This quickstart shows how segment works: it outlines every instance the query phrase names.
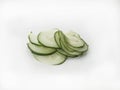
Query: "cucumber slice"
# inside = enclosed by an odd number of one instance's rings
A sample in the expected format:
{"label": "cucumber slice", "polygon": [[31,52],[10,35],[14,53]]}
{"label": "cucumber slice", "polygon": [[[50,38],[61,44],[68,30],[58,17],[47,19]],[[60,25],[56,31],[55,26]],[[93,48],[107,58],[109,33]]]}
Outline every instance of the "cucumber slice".
{"label": "cucumber slice", "polygon": [[32,55],[39,61],[47,64],[58,65],[59,65],[65,62],[67,58],[66,56],[57,52],[50,55],[44,56],[37,55],[35,54]]}
{"label": "cucumber slice", "polygon": [[85,52],[88,51],[88,46],[85,42],[85,45],[81,48],[77,49],[81,52]]}
{"label": "cucumber slice", "polygon": [[66,49],[69,51],[73,52],[74,50],[70,48],[69,49],[69,45],[65,38],[65,36],[62,31],[58,31],[59,33],[60,41],[61,49],[63,45],[65,48]]}
{"label": "cucumber slice", "polygon": [[59,48],[59,47],[56,42],[54,36],[54,35],[57,30],[56,28],[55,30],[43,32],[40,32],[38,36],[38,41],[43,45],[47,47],[58,48]]}
{"label": "cucumber slice", "polygon": [[65,38],[63,33],[61,32],[63,31],[59,31],[60,39],[60,43],[61,47],[63,50],[65,52],[72,57],[76,56],[81,55],[81,52],[77,52],[77,51],[70,48],[69,47],[68,43],[65,41]]}
{"label": "cucumber slice", "polygon": [[54,35],[55,40],[58,46],[61,47],[60,42],[60,40],[59,31],[56,31]]}
{"label": "cucumber slice", "polygon": [[[68,53],[61,49],[57,49],[57,53],[58,52],[68,57],[74,58],[72,57],[77,57],[79,55],[72,55]],[[82,54],[82,53],[81,52],[81,54]]]}
{"label": "cucumber slice", "polygon": [[38,42],[37,37],[37,36],[31,32],[30,33],[28,36],[29,41],[33,44],[38,45],[42,45]]}
{"label": "cucumber slice", "polygon": [[[81,47],[75,47],[70,44],[66,39],[66,37],[62,32],[61,30],[60,35],[61,33],[61,37],[65,37],[63,38],[64,42],[62,42],[67,44],[64,44],[67,50],[68,49],[70,51],[71,51],[80,53],[81,56],[81,53],[86,51],[88,50],[88,46],[84,40],[82,38],[81,41],[83,42],[83,46]],[[72,41],[72,40],[71,39],[71,41]],[[74,41],[73,40],[73,42],[74,42]],[[67,45],[67,46],[66,47],[66,45]]]}
{"label": "cucumber slice", "polygon": [[84,45],[83,46],[78,48],[78,47],[69,46],[69,48],[70,48],[78,52],[86,52],[88,50],[88,46],[84,40],[83,39]]}
{"label": "cucumber slice", "polygon": [[71,55],[67,53],[63,50],[61,49],[57,49],[57,53],[58,52],[66,56],[70,57]]}
{"label": "cucumber slice", "polygon": [[84,42],[83,41],[79,35],[79,34],[76,33],[71,31],[71,32],[66,33],[65,35],[68,42],[68,43],[74,47],[83,47],[84,46]]}
{"label": "cucumber slice", "polygon": [[62,43],[61,42],[61,46],[64,52],[65,52],[69,55],[68,56],[74,57],[75,56],[81,55],[81,52],[71,51],[70,51],[68,47],[67,49],[67,46]]}
{"label": "cucumber slice", "polygon": [[31,52],[35,54],[42,55],[48,55],[53,53],[56,52],[56,49],[52,48],[50,48],[42,46],[35,45],[31,43],[28,43],[27,45]]}

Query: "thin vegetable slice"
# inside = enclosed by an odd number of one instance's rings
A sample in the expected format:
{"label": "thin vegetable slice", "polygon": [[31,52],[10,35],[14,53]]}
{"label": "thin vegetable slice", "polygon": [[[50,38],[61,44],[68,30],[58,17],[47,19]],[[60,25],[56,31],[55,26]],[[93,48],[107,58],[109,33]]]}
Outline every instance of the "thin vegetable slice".
{"label": "thin vegetable slice", "polygon": [[57,49],[51,48],[50,48],[42,46],[38,46],[31,43],[28,43],[27,45],[31,52],[38,55],[49,55],[57,51],[55,50]]}
{"label": "thin vegetable slice", "polygon": [[83,47],[84,46],[84,42],[81,38],[79,34],[76,33],[71,31],[71,32],[66,33],[65,35],[68,42],[68,43],[74,47]]}
{"label": "thin vegetable slice", "polygon": [[54,35],[57,30],[56,28],[55,30],[43,32],[40,32],[38,36],[38,41],[43,45],[47,47],[55,48],[59,48],[59,47],[56,42],[54,36]]}
{"label": "thin vegetable slice", "polygon": [[[80,53],[80,56],[82,52],[84,52],[88,50],[88,46],[86,43],[83,39],[80,40],[83,42],[83,46],[82,47],[75,47],[71,45],[67,40],[67,37],[62,33],[62,31],[60,31],[61,37],[63,38],[64,41],[63,43],[67,43],[63,45],[67,45],[66,49],[70,50],[70,51],[72,51],[72,52],[77,52]],[[71,40],[72,42],[75,42]],[[64,38],[63,37],[64,37]]]}
{"label": "thin vegetable slice", "polygon": [[59,31],[60,39],[61,48],[67,53],[69,54],[67,55],[71,55],[71,57],[77,56],[82,54],[80,53],[82,52],[78,52],[70,48],[69,49],[69,45],[65,40],[65,38],[61,31]]}
{"label": "thin vegetable slice", "polygon": [[61,48],[60,41],[59,31],[56,31],[54,35],[55,40],[58,46]]}
{"label": "thin vegetable slice", "polygon": [[32,55],[39,61],[47,64],[58,65],[59,65],[65,62],[67,58],[66,56],[57,52],[55,53],[50,55],[44,56],[42,56],[34,54]]}
{"label": "thin vegetable slice", "polygon": [[31,32],[30,33],[28,36],[29,41],[33,44],[38,45],[42,45],[38,42],[37,37],[37,36]]}

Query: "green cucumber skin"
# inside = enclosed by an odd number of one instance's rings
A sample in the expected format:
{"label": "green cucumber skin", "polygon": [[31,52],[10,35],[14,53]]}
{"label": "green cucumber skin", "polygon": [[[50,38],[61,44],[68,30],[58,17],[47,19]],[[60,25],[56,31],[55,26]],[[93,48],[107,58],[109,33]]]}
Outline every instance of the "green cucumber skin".
{"label": "green cucumber skin", "polygon": [[[60,54],[64,55],[66,57],[65,60],[62,62],[61,63],[55,64],[54,65],[60,65],[63,64],[67,59],[68,58],[66,55],[63,54],[61,52]],[[58,52],[59,53],[59,52]]]}
{"label": "green cucumber skin", "polygon": [[89,47],[89,46],[85,41],[86,46],[87,44],[87,49],[84,51],[82,52],[84,53],[88,51]]}
{"label": "green cucumber skin", "polygon": [[52,64],[55,65],[61,65],[62,64],[66,61],[68,57],[66,56],[65,60],[62,62],[58,64]]}
{"label": "green cucumber skin", "polygon": [[[63,53],[58,51],[60,53],[68,57],[71,57],[71,58],[78,57],[79,55],[71,55],[70,54],[64,51],[65,53]],[[66,54],[65,54],[66,53]]]}
{"label": "green cucumber skin", "polygon": [[[64,46],[64,48],[67,48],[67,51],[66,51],[62,49],[65,53],[62,53],[58,51],[59,53],[66,55],[67,57],[77,57],[78,55],[72,55],[72,54],[70,54],[69,52],[73,52],[74,50],[72,50],[69,48],[67,46],[69,45],[66,46],[64,42],[66,42],[66,41],[63,41],[64,45],[62,45],[62,41],[61,41],[61,38],[60,38],[60,45],[61,45],[61,48]],[[58,31],[59,37],[64,37],[62,36],[61,31]],[[64,40],[64,38],[63,39]],[[80,55],[80,54],[79,55]]]}
{"label": "green cucumber skin", "polygon": [[61,46],[64,45],[64,46],[68,51],[73,52],[74,50],[73,51],[70,47],[69,49],[69,44],[66,42],[64,34],[63,35],[62,31],[59,31],[60,40]]}
{"label": "green cucumber skin", "polygon": [[[38,44],[31,41],[30,36],[31,35],[28,35],[28,39],[30,43],[35,44],[33,45],[41,46],[41,43]],[[30,33],[32,33],[31,31]]]}
{"label": "green cucumber skin", "polygon": [[46,47],[58,49],[60,47],[53,47],[44,45],[39,39],[39,37],[41,33],[42,32],[40,32],[37,37],[38,41],[41,45]]}
{"label": "green cucumber skin", "polygon": [[88,47],[87,46],[86,50],[80,50],[84,48],[85,44],[84,45],[82,48],[75,48],[71,46],[68,48],[70,48],[76,51],[77,52],[82,52],[86,51]]}
{"label": "green cucumber skin", "polygon": [[59,48],[61,48],[60,41],[60,39],[58,31],[56,31],[54,35],[55,40]]}
{"label": "green cucumber skin", "polygon": [[[68,42],[67,38],[65,35],[62,31],[60,31],[62,37],[63,36],[64,37],[64,40],[68,44],[68,47],[73,47],[73,48],[76,48],[79,49],[80,47],[75,47],[73,46]],[[85,45],[81,46],[82,47]],[[75,51],[77,51],[75,50]],[[80,37],[80,36],[79,37]],[[82,39],[83,40],[83,39]],[[84,41],[83,42],[84,42]],[[84,43],[85,44],[85,43]]]}
{"label": "green cucumber skin", "polygon": [[[47,63],[47,64],[51,64],[51,65],[60,65],[60,64],[63,64],[67,60],[67,57],[64,55],[58,52],[55,52],[57,53],[60,54],[61,57],[63,57],[64,59],[62,59],[62,61],[56,63]],[[33,55],[37,61],[39,61],[39,58],[36,58],[36,54],[33,53]],[[56,54],[54,53],[54,54]],[[34,55],[35,55],[35,56]],[[42,55],[43,56],[43,55]],[[49,56],[49,55],[48,56]],[[42,59],[41,59],[42,60]],[[40,61],[41,62],[41,61]]]}
{"label": "green cucumber skin", "polygon": [[[71,45],[71,44],[69,45],[75,48],[82,48],[83,47],[85,43],[84,42],[83,46],[76,47]],[[68,43],[69,43],[67,39],[69,38],[65,37],[65,39],[67,42]],[[83,41],[84,41],[80,36],[79,34],[79,38]]]}
{"label": "green cucumber skin", "polygon": [[58,50],[56,51],[68,57],[73,58],[81,56],[85,53],[88,51],[81,52],[81,54],[77,55],[71,55],[64,51],[66,53],[61,52]]}
{"label": "green cucumber skin", "polygon": [[37,35],[37,39],[39,43],[43,46],[48,47],[46,46],[42,43],[40,42],[39,37],[41,33],[41,32]]}
{"label": "green cucumber skin", "polygon": [[[63,48],[67,50],[65,51],[64,49],[65,52],[68,51],[67,53],[71,52],[75,52],[79,54],[76,55],[80,55],[81,53],[82,52],[78,52],[78,51],[71,48],[70,47],[69,42],[68,44],[66,40],[65,40],[65,36],[62,32],[61,30],[59,33],[60,36],[61,34],[60,38],[61,37],[60,41],[61,39],[60,43],[61,41],[61,46],[65,47]],[[64,41],[62,41],[63,39]]]}
{"label": "green cucumber skin", "polygon": [[[67,55],[73,57],[77,55],[75,54],[71,54],[72,52],[66,49],[66,48],[61,42],[61,45],[63,49],[63,51],[67,53]],[[80,55],[80,53],[76,54],[79,55]]]}
{"label": "green cucumber skin", "polygon": [[[78,48],[72,47],[70,47],[76,50],[76,51],[84,53],[84,52],[88,51],[89,46],[88,45],[83,39],[82,39],[84,43],[83,47]],[[85,47],[86,45],[86,49],[85,50],[81,50]]]}
{"label": "green cucumber skin", "polygon": [[54,51],[54,52],[46,54],[34,52],[33,49],[32,51],[28,44],[27,42],[27,46],[31,52],[32,53],[37,55],[41,55],[45,56],[50,55],[56,52],[57,50]]}
{"label": "green cucumber skin", "polygon": [[67,53],[63,50],[61,48],[62,52],[61,53],[60,49],[57,49],[57,53],[58,52],[68,57],[71,57],[71,55]]}
{"label": "green cucumber skin", "polygon": [[[71,45],[67,42],[66,37],[62,32],[63,31],[60,32],[62,37],[64,37],[64,42],[66,42],[67,47],[65,48],[69,48],[67,49],[71,51],[75,51],[79,53],[81,53],[85,51],[81,51],[82,50],[79,50],[83,48],[85,44],[88,46],[85,41],[82,39],[84,43],[84,44],[81,48],[77,48]],[[88,47],[86,48],[88,49]],[[86,50],[87,51],[86,49],[85,52]]]}
{"label": "green cucumber skin", "polygon": [[[59,40],[58,41],[60,49],[64,51],[62,52],[61,53],[59,49],[57,49],[58,52],[68,57],[72,57],[69,53],[65,52],[62,48],[61,42],[60,33],[59,34],[60,30],[56,32],[58,34]],[[64,53],[63,54],[63,52],[64,52]]]}

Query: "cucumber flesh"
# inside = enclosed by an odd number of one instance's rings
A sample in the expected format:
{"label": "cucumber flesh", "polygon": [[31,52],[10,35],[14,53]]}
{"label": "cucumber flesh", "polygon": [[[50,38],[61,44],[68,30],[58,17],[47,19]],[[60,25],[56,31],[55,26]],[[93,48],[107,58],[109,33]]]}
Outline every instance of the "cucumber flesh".
{"label": "cucumber flesh", "polygon": [[68,43],[74,47],[81,47],[85,44],[84,43],[80,36],[78,36],[80,35],[76,33],[71,31],[71,32],[66,33],[65,35],[68,42]]}
{"label": "cucumber flesh", "polygon": [[78,48],[78,47],[69,46],[69,48],[70,48],[78,52],[84,52],[88,50],[88,46],[84,40],[83,39],[84,45],[83,46]]}
{"label": "cucumber flesh", "polygon": [[[73,52],[75,52],[75,53],[80,53],[81,54],[83,52],[87,51],[88,48],[88,46],[86,43],[83,39],[80,40],[83,42],[83,46],[82,47],[75,47],[71,45],[66,39],[66,36],[62,32],[60,32],[63,41],[64,40],[64,42],[63,43],[66,43],[66,44],[64,44],[66,48],[67,49]],[[64,37],[64,38],[63,38]],[[72,40],[71,40],[72,41]],[[61,42],[62,42],[62,41]],[[73,41],[74,42],[74,41]],[[67,45],[67,46],[66,46]]]}
{"label": "cucumber flesh", "polygon": [[58,52],[66,56],[70,57],[71,55],[67,53],[63,50],[61,49],[57,49]]}
{"label": "cucumber flesh", "polygon": [[54,36],[54,35],[57,30],[56,28],[55,30],[43,32],[40,32],[38,36],[38,41],[43,45],[47,47],[58,48],[59,48],[59,47],[56,42]]}
{"label": "cucumber flesh", "polygon": [[58,65],[59,65],[65,62],[67,58],[66,56],[57,52],[50,55],[44,56],[37,55],[35,54],[32,55],[39,61],[47,64]]}
{"label": "cucumber flesh", "polygon": [[81,52],[86,52],[88,50],[88,46],[85,42],[85,45],[81,48],[77,49]]}
{"label": "cucumber flesh", "polygon": [[38,42],[37,37],[37,36],[31,32],[30,33],[28,36],[29,41],[33,44],[38,45],[42,45]]}
{"label": "cucumber flesh", "polygon": [[55,40],[58,46],[61,48],[60,41],[59,31],[56,31],[54,35]]}
{"label": "cucumber flesh", "polygon": [[[77,57],[79,55],[72,55],[68,53],[61,49],[57,49],[58,52],[68,57]],[[81,52],[81,54],[82,54],[82,53]]]}
{"label": "cucumber flesh", "polygon": [[38,55],[48,55],[53,53],[56,52],[56,49],[52,48],[50,48],[42,46],[35,45],[31,43],[28,43],[27,45],[31,52]]}
{"label": "cucumber flesh", "polygon": [[81,53],[82,52],[70,51],[69,48],[65,48],[68,46],[66,46],[62,43],[61,42],[61,46],[64,51],[69,55],[71,56],[71,57],[80,55]]}
{"label": "cucumber flesh", "polygon": [[[61,47],[63,50],[65,49],[72,52],[75,51],[73,49],[69,48],[69,44],[68,43],[65,39],[65,36],[62,31],[59,31],[59,34]],[[64,48],[63,49],[63,47],[64,47]]]}
{"label": "cucumber flesh", "polygon": [[69,54],[67,55],[71,55],[71,57],[80,55],[81,53],[82,52],[78,52],[70,48],[69,47],[68,43],[65,41],[64,34],[63,35],[61,31],[59,31],[60,39],[60,43],[63,50],[67,53]]}

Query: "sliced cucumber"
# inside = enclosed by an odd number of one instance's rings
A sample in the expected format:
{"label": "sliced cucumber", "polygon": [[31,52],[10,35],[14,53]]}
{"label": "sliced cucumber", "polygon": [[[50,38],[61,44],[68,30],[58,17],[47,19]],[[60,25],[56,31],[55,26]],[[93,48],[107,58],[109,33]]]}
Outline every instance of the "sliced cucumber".
{"label": "sliced cucumber", "polygon": [[39,33],[38,36],[35,35],[31,32],[28,37],[30,42],[27,45],[30,50],[33,54],[33,55],[38,61],[43,62],[49,64],[58,65],[64,63],[66,61],[67,57],[76,57],[81,55],[88,50],[88,46],[86,42],[80,37],[80,35],[74,32],[70,32],[65,34],[61,31],[58,29],[54,29],[56,30],[41,32]]}
{"label": "sliced cucumber", "polygon": [[57,49],[58,52],[66,56],[70,57],[71,55],[67,53],[63,50],[61,49]]}
{"label": "sliced cucumber", "polygon": [[74,47],[82,47],[84,44],[83,40],[82,40],[78,34],[74,32],[69,32],[64,35],[68,38],[66,38],[68,42],[68,43]]}
{"label": "sliced cucumber", "polygon": [[57,30],[56,28],[55,30],[43,32],[40,32],[38,36],[38,41],[42,44],[47,47],[58,48],[59,48],[59,47],[56,42],[54,36],[54,35]]}
{"label": "sliced cucumber", "polygon": [[[72,53],[72,55],[68,53],[61,49],[57,49],[58,52],[68,57],[76,57],[80,55],[73,55]],[[82,54],[82,53],[81,52],[81,54]]]}
{"label": "sliced cucumber", "polygon": [[28,43],[27,45],[29,49],[30,49],[32,53],[40,55],[48,55],[53,53],[56,52],[56,49],[52,48],[50,48],[42,46],[35,45],[31,43]]}
{"label": "sliced cucumber", "polygon": [[39,55],[33,54],[36,59],[41,62],[54,65],[59,65],[65,62],[67,58],[66,56],[57,52],[50,55],[44,56],[42,56]]}
{"label": "sliced cucumber", "polygon": [[65,36],[62,31],[57,31],[59,32],[60,42],[61,48],[64,50],[62,47],[63,45],[65,48],[66,49],[69,51],[73,52],[74,50],[70,48],[69,47],[68,43],[65,38]]}
{"label": "sliced cucumber", "polygon": [[84,45],[83,46],[78,48],[78,47],[69,46],[69,48],[70,48],[78,52],[84,52],[88,50],[88,46],[84,40],[83,39]]}
{"label": "sliced cucumber", "polygon": [[55,40],[58,46],[61,47],[60,42],[60,40],[59,31],[56,31],[54,35]]}
{"label": "sliced cucumber", "polygon": [[65,35],[71,38],[71,36],[74,38],[78,38],[76,39],[80,38],[80,35],[73,31],[68,31],[70,32],[65,33]]}
{"label": "sliced cucumber", "polygon": [[79,51],[82,52],[86,52],[88,50],[88,46],[85,42],[85,45],[81,48],[79,48]]}
{"label": "sliced cucumber", "polygon": [[[66,36],[61,32],[60,31],[61,37],[65,37],[62,39],[64,39],[64,43],[67,43],[63,45],[67,46],[66,45],[68,46],[65,48],[71,51],[77,52],[81,54],[83,52],[84,52],[88,50],[88,46],[84,40],[82,38],[81,41],[83,42],[83,46],[81,47],[75,47],[70,44],[66,39]],[[71,41],[72,41],[72,40],[71,39]]]}
{"label": "sliced cucumber", "polygon": [[38,45],[42,45],[38,42],[37,37],[37,36],[31,32],[30,33],[28,36],[29,41],[33,44]]}
{"label": "sliced cucumber", "polygon": [[66,46],[62,43],[61,42],[61,46],[64,52],[65,52],[69,55],[68,56],[74,57],[75,56],[81,55],[81,52],[72,51],[68,50],[70,49],[66,47],[68,46]]}
{"label": "sliced cucumber", "polygon": [[71,55],[71,57],[77,56],[81,54],[81,52],[78,52],[70,48],[69,47],[68,43],[66,42],[64,36],[61,31],[59,31],[60,39],[60,44],[62,49],[69,55]]}

